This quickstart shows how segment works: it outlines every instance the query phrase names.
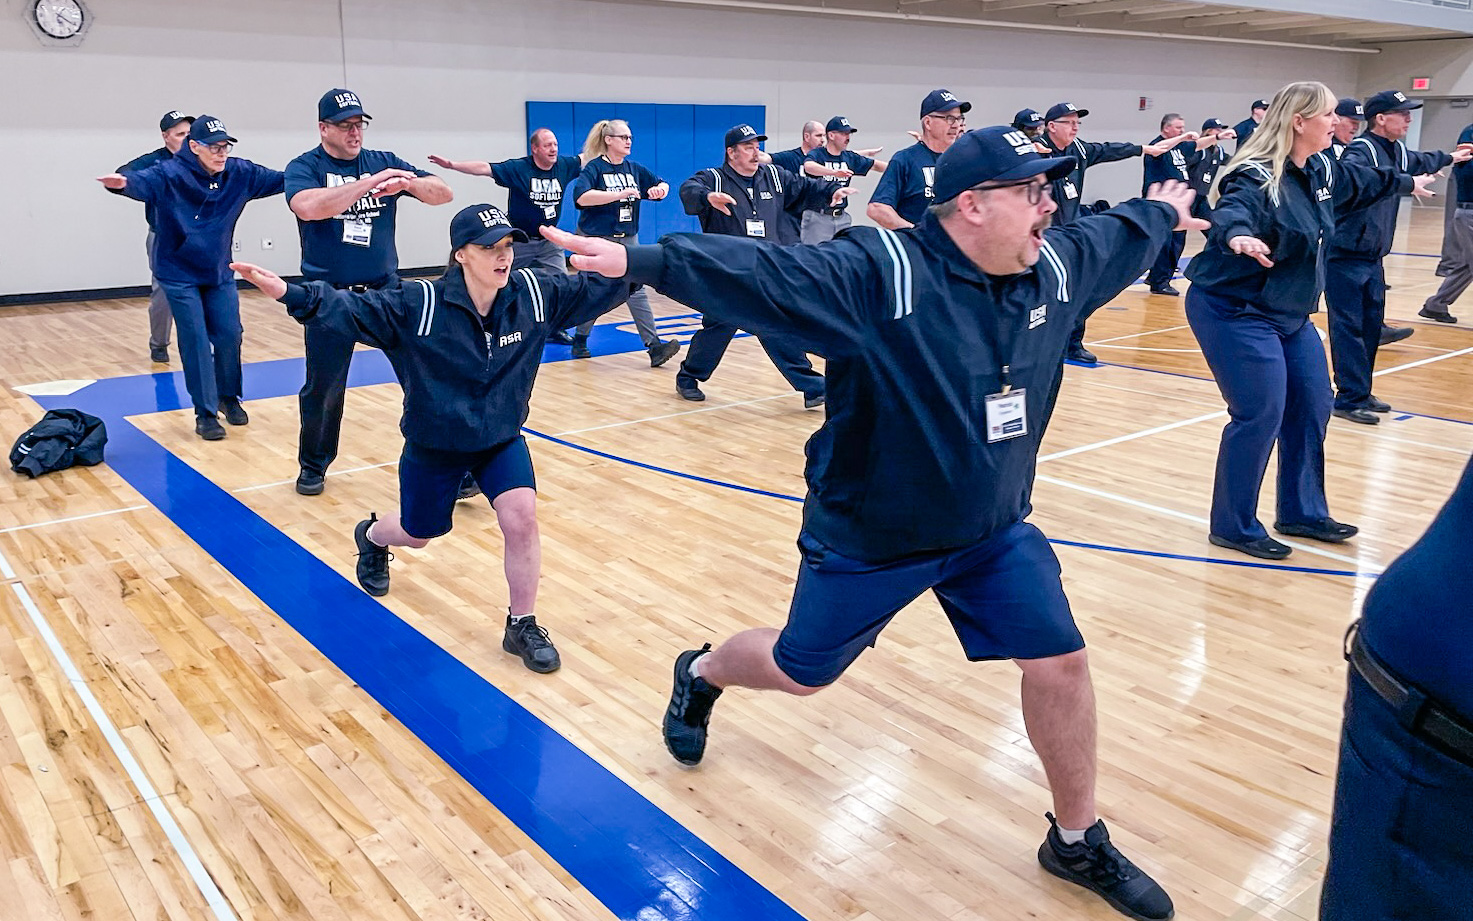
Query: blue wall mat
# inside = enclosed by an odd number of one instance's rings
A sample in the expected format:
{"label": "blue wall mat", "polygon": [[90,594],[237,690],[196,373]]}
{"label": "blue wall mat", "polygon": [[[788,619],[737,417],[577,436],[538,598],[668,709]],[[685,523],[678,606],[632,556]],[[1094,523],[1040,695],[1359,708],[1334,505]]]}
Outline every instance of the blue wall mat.
{"label": "blue wall mat", "polygon": [[[561,153],[570,155],[581,151],[583,141],[594,123],[605,118],[620,118],[630,123],[634,141],[632,158],[653,171],[671,185],[671,195],[663,202],[644,202],[641,208],[640,242],[653,242],[666,233],[699,231],[697,219],[686,215],[678,200],[678,186],[698,169],[721,163],[724,156],[723,135],[728,128],[746,122],[761,132],[765,131],[765,106],[528,101],[526,108],[528,133],[537,127],[549,127],[558,135]],[[572,231],[576,226],[576,208],[568,200],[558,226]]]}

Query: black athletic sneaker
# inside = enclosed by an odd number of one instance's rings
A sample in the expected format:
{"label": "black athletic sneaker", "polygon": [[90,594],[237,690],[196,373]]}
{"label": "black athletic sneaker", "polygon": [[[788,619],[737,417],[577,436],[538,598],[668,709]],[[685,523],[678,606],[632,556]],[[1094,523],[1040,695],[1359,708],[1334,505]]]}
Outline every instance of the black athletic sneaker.
{"label": "black athletic sneaker", "polygon": [[204,440],[211,441],[222,439],[226,437],[226,432],[215,416],[196,416],[196,434]]}
{"label": "black athletic sneaker", "polygon": [[508,614],[502,646],[505,652],[520,656],[527,668],[537,673],[550,673],[560,668],[560,657],[549,637],[546,629],[537,625],[534,616],[527,616],[516,622]]}
{"label": "black athletic sneaker", "polygon": [[650,359],[650,364],[652,368],[660,367],[665,364],[680,351],[680,342],[674,339],[658,340],[647,348]]}
{"label": "black athletic sneaker", "polygon": [[370,518],[357,524],[354,535],[358,550],[358,558],[356,570],[357,579],[364,590],[372,596],[379,597],[386,595],[389,589],[389,576],[388,563],[394,557],[387,547],[380,546],[369,539],[368,532],[372,524],[377,520],[376,513],[371,513]]}
{"label": "black athletic sneaker", "polygon": [[223,398],[219,404],[219,408],[228,423],[235,426],[243,426],[248,424],[250,418],[238,398]]}
{"label": "black athletic sneaker", "polygon": [[592,357],[592,353],[587,344],[587,337],[583,336],[573,335],[571,343],[571,357],[577,359],[584,359]]}
{"label": "black athletic sneaker", "polygon": [[1086,830],[1084,841],[1071,845],[1064,844],[1058,833],[1058,825],[1052,813],[1045,813],[1051,827],[1038,853],[1039,863],[1050,873],[1095,892],[1118,911],[1137,921],[1164,921],[1175,916],[1171,898],[1157,883],[1125,857],[1112,844],[1102,819]]}
{"label": "black athletic sneaker", "polygon": [[474,497],[482,492],[481,488],[471,473],[466,473],[458,487],[457,492],[456,500],[462,500]]}
{"label": "black athletic sneaker", "polygon": [[150,357],[152,362],[156,363],[167,364],[170,360],[168,350],[165,345],[160,347],[150,347]]}
{"label": "black athletic sneaker", "polygon": [[663,734],[666,747],[680,763],[696,766],[703,758],[711,709],[722,690],[711,685],[701,678],[692,677],[689,670],[693,661],[710,652],[711,647],[709,643],[698,650],[689,650],[680,654],[675,661],[672,695],[663,722]]}
{"label": "black athletic sneaker", "polygon": [[302,468],[295,483],[295,489],[298,494],[306,496],[314,496],[319,495],[325,490],[325,479],[324,474]]}

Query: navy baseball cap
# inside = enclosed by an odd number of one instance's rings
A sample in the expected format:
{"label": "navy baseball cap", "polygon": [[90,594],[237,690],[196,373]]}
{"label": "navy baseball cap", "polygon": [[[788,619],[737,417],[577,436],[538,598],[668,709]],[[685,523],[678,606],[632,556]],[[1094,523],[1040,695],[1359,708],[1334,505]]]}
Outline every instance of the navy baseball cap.
{"label": "navy baseball cap", "polygon": [[1358,120],[1366,120],[1365,109],[1360,100],[1350,97],[1339,99],[1335,109],[1335,114],[1339,117]]}
{"label": "navy baseball cap", "polygon": [[920,116],[924,117],[939,112],[943,112],[955,108],[959,108],[961,113],[965,114],[971,110],[972,106],[971,102],[958,100],[956,96],[946,89],[936,89],[927,94],[920,106]]}
{"label": "navy baseball cap", "polygon": [[505,213],[495,206],[483,203],[468,206],[456,214],[449,225],[452,250],[470,244],[490,246],[511,235],[515,242],[528,242],[528,235],[511,225]]}
{"label": "navy baseball cap", "polygon": [[1072,114],[1082,118],[1089,114],[1089,110],[1077,108],[1074,104],[1066,102],[1061,102],[1051,107],[1045,115],[1045,122],[1051,122]]}
{"label": "navy baseball cap", "polygon": [[1266,109],[1270,107],[1270,100],[1264,99],[1255,99],[1250,107],[1250,110],[1261,109],[1259,108]]}
{"label": "navy baseball cap", "polygon": [[353,117],[359,117],[370,121],[372,117],[364,111],[359,98],[355,93],[345,89],[336,88],[329,91],[320,98],[318,107],[319,121],[336,122]]}
{"label": "navy baseball cap", "polygon": [[1060,178],[1073,171],[1076,162],[1074,157],[1043,158],[1038,154],[1033,141],[1013,126],[994,126],[965,132],[942,154],[937,163],[934,181],[935,203],[950,201],[962,192],[986,182],[1005,182],[1024,179],[1041,174],[1051,181]]}
{"label": "navy baseball cap", "polygon": [[194,117],[175,110],[165,113],[160,120],[159,126],[161,132],[170,130],[181,122],[194,122]]}
{"label": "navy baseball cap", "polygon": [[1030,108],[1025,108],[1016,113],[1012,123],[1013,127],[1024,129],[1030,129],[1042,126],[1045,121],[1044,115]]}
{"label": "navy baseball cap", "polygon": [[853,133],[858,130],[851,126],[847,118],[842,116],[834,116],[826,123],[825,131],[839,131]]}
{"label": "navy baseball cap", "polygon": [[1409,100],[1402,92],[1393,90],[1384,90],[1366,99],[1364,106],[1365,118],[1369,119],[1378,114],[1394,111],[1408,111],[1422,108],[1422,103]]}
{"label": "navy baseball cap", "polygon": [[733,127],[726,132],[724,138],[724,145],[728,148],[750,141],[766,141],[769,137],[757,133],[754,128],[746,124],[742,124]]}
{"label": "navy baseball cap", "polygon": [[195,119],[187,138],[202,145],[207,146],[222,142],[237,143],[237,139],[229,134],[223,122],[216,117],[202,114]]}
{"label": "navy baseball cap", "polygon": [[1211,129],[1225,129],[1230,126],[1223,120],[1216,118],[1210,118],[1203,122],[1202,129],[1204,132]]}

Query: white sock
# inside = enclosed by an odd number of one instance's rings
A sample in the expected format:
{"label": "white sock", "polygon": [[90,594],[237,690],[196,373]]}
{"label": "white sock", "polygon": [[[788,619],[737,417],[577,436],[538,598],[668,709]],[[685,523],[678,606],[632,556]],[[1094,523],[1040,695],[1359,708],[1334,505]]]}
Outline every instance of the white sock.
{"label": "white sock", "polygon": [[532,614],[522,614],[520,615],[512,614],[508,611],[510,623],[515,624],[519,623],[526,619],[535,616]]}
{"label": "white sock", "polygon": [[374,537],[374,531],[379,521],[374,521],[365,532],[365,537],[376,546],[381,547],[386,547],[387,545],[377,541]]}
{"label": "white sock", "polygon": [[691,663],[688,670],[690,675],[693,679],[701,677],[701,664],[706,657],[705,654],[694,658]]}
{"label": "white sock", "polygon": [[1077,844],[1083,841],[1085,837],[1087,829],[1083,830],[1073,830],[1058,826],[1058,833],[1060,838],[1064,844],[1069,845]]}

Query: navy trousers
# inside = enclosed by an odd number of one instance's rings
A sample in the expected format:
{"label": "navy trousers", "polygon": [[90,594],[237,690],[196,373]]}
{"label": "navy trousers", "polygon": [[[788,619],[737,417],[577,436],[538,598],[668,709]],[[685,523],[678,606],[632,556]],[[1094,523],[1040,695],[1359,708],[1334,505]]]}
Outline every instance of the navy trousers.
{"label": "navy trousers", "polygon": [[1335,387],[1334,409],[1363,408],[1371,397],[1372,377],[1385,311],[1385,279],[1380,260],[1330,259],[1327,268],[1325,298],[1328,314]]}
{"label": "navy trousers", "polygon": [[1176,231],[1171,234],[1170,239],[1161,249],[1146,278],[1147,284],[1153,288],[1166,285],[1173,279],[1185,246],[1186,231]]}
{"label": "navy trousers", "polygon": [[186,387],[198,416],[216,417],[221,398],[239,399],[242,393],[241,346],[243,336],[237,289],[233,280],[219,285],[202,285],[161,282],[175,323],[178,346],[184,369]]}
{"label": "navy trousers", "polygon": [[1389,921],[1393,919],[1469,919],[1469,897],[1473,884],[1473,768],[1410,731],[1381,697],[1352,669],[1346,703],[1330,838],[1329,858],[1320,907],[1320,921]]}
{"label": "navy trousers", "polygon": [[1293,333],[1284,334],[1262,317],[1245,313],[1240,302],[1219,297],[1194,284],[1186,294],[1186,314],[1231,416],[1221,436],[1210,519],[1211,534],[1237,541],[1252,541],[1268,535],[1257,515],[1258,498],[1271,450],[1278,443],[1277,521],[1289,524],[1319,523],[1329,516],[1324,487],[1324,440],[1332,403],[1324,350],[1315,327],[1306,319]]}
{"label": "navy trousers", "polygon": [[[677,376],[677,387],[684,387],[709,380],[738,330],[736,326],[703,318],[701,328],[691,338]],[[813,366],[803,349],[786,337],[768,334],[757,337],[764,350],[791,386],[808,398],[824,395],[824,378]]]}
{"label": "navy trousers", "polygon": [[[338,451],[348,377],[356,339],[337,332],[320,324],[308,324],[304,327],[305,339],[305,382],[299,393],[300,430],[299,435],[299,465],[302,470],[323,476],[337,455]],[[397,284],[398,278],[394,276],[378,288]]]}

